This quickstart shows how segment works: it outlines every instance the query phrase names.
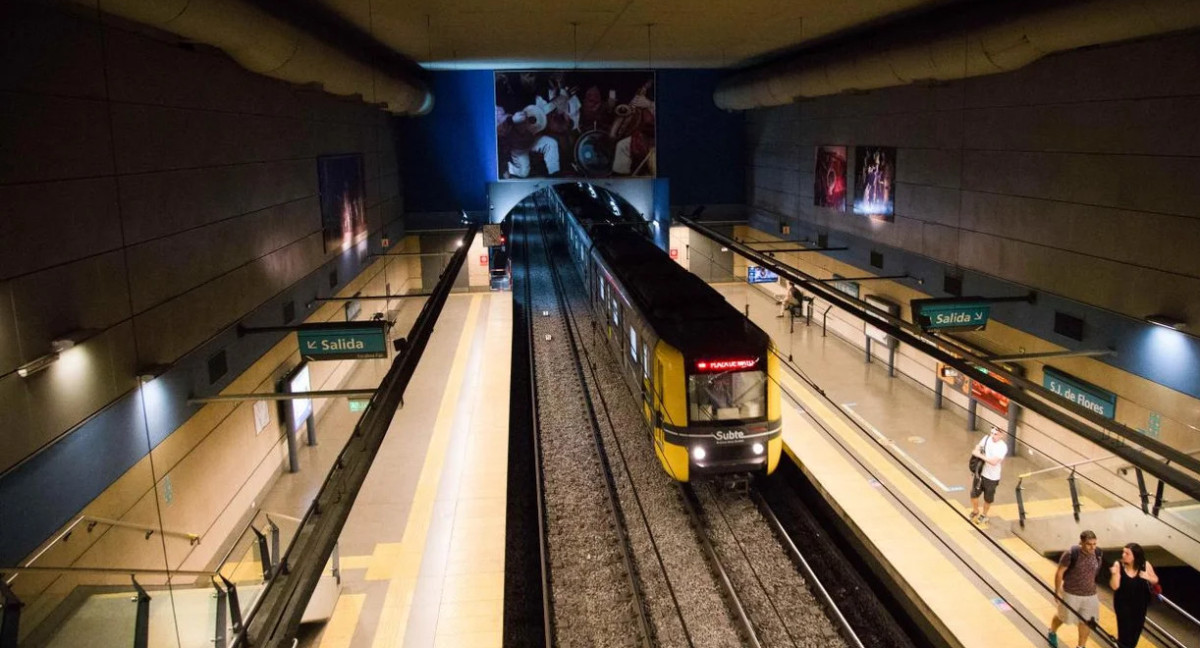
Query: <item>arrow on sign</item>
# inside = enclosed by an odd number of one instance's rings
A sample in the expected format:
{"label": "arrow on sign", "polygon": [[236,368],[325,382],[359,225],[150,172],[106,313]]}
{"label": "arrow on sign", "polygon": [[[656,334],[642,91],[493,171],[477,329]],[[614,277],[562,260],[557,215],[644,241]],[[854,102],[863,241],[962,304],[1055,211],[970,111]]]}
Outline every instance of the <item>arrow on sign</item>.
{"label": "arrow on sign", "polygon": [[307,342],[306,340],[306,346],[308,350],[315,350],[317,347],[316,341],[312,340],[308,340]]}

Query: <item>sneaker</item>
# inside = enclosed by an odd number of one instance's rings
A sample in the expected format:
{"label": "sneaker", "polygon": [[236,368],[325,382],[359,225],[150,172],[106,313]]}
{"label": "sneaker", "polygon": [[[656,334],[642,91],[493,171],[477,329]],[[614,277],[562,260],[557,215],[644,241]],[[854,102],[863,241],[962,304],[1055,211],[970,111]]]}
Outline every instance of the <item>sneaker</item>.
{"label": "sneaker", "polygon": [[969,521],[973,523],[975,523],[975,522],[978,516],[979,518],[980,513],[976,511],[974,511],[970,513],[969,517]]}
{"label": "sneaker", "polygon": [[989,520],[988,516],[980,514],[976,519],[975,522],[978,526],[982,527],[986,527]]}
{"label": "sneaker", "polygon": [[1058,638],[1056,632],[1049,632],[1048,636],[1048,640],[1049,644],[1052,648],[1057,648],[1058,644]]}

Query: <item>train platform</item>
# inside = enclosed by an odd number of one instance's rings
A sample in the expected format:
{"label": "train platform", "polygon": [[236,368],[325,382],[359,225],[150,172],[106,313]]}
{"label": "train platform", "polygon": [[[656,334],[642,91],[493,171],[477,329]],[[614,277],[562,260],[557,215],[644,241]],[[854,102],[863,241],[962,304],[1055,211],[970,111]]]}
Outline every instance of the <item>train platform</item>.
{"label": "train platform", "polygon": [[[1003,463],[1003,475],[986,529],[970,523],[968,456],[990,425],[982,413],[977,431],[967,431],[965,410],[953,405],[935,409],[932,390],[896,371],[893,377],[880,357],[868,363],[862,348],[815,323],[780,316],[775,294],[744,282],[713,285],[773,338],[787,367],[781,380],[785,393],[784,432],[786,452],[791,455],[891,574],[920,613],[945,636],[961,646],[1043,646],[1056,603],[1050,592],[1057,564],[1020,536],[1015,489],[1019,475],[1044,467],[1030,453],[1011,456]],[[1027,503],[1027,521],[1052,520],[1062,539],[1058,552],[1066,549],[1084,526],[1073,521],[1070,498],[1050,487]],[[1101,625],[1112,635],[1117,634],[1110,593],[1101,588]],[[1060,645],[1075,646],[1076,630],[1070,625],[1059,630]],[[1084,491],[1081,501],[1085,510],[1100,510],[1099,495]],[[1100,537],[1101,547],[1119,547],[1129,540],[1124,538]],[[1175,636],[1195,641],[1195,629],[1174,627]],[[992,422],[1003,426],[1003,418],[991,413]],[[1144,635],[1139,646],[1155,646]],[[1093,637],[1087,646],[1106,646]],[[1105,554],[1106,564],[1116,556],[1111,550]]]}
{"label": "train platform", "polygon": [[[512,295],[507,292],[457,292],[449,296],[428,345],[359,494],[338,542],[341,590],[328,623],[303,626],[299,645],[315,648],[499,647],[502,633],[509,387],[511,369]],[[302,450],[303,474],[324,474],[354,426],[358,416],[342,408],[329,408],[321,420],[322,444]],[[305,477],[284,475],[264,503],[273,511],[303,511],[319,486]],[[343,387],[375,387],[385,368],[374,367],[375,361],[362,361]],[[417,311],[400,313],[401,325]]]}

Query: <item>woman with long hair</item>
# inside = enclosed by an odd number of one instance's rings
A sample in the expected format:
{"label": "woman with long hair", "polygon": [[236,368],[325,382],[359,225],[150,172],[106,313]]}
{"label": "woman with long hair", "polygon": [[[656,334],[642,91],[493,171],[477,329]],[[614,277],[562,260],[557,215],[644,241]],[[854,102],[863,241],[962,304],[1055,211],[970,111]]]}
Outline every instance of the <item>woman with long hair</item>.
{"label": "woman with long hair", "polygon": [[1134,648],[1137,644],[1144,627],[1148,606],[1152,596],[1151,587],[1159,581],[1151,564],[1146,561],[1143,548],[1138,543],[1129,543],[1123,548],[1120,560],[1114,562],[1110,570],[1110,586],[1114,591],[1114,609],[1117,617],[1118,633],[1118,644],[1123,648]]}

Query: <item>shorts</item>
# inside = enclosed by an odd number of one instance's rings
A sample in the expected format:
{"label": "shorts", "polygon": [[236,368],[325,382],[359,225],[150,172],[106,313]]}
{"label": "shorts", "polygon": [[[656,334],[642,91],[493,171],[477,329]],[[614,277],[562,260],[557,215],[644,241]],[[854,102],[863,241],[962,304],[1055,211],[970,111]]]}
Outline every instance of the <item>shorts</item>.
{"label": "shorts", "polygon": [[973,499],[978,497],[983,494],[985,501],[989,504],[993,503],[995,498],[995,494],[1000,480],[992,480],[978,475],[973,481],[970,497]]}
{"label": "shorts", "polygon": [[[1085,623],[1089,620],[1098,618],[1099,603],[1097,595],[1080,596],[1064,592],[1062,596],[1063,601],[1059,602],[1056,617],[1066,624],[1072,624]],[[1068,606],[1077,610],[1084,619],[1069,610]]]}

